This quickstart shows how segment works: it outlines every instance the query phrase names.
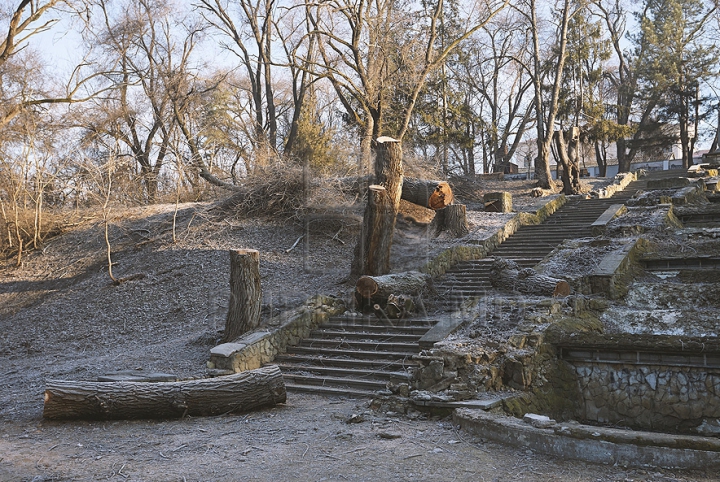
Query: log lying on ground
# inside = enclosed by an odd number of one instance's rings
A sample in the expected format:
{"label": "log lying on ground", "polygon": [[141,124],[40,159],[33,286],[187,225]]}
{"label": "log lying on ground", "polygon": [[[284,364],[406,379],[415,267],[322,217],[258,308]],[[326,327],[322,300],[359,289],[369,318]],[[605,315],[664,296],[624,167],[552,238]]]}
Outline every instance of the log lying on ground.
{"label": "log lying on ground", "polygon": [[[454,195],[448,182],[439,180],[427,180],[404,177],[401,192],[401,199],[434,210],[442,209],[452,203],[454,199]],[[364,195],[369,187],[375,183],[375,178],[372,174],[367,176],[342,178],[337,180],[338,184],[343,190]]]}
{"label": "log lying on ground", "polygon": [[375,304],[386,307],[390,295],[402,295],[417,296],[421,294],[429,288],[430,276],[418,271],[409,271],[407,272],[377,276],[361,276],[356,283],[355,295],[357,307],[362,311],[373,308]]}
{"label": "log lying on ground", "polygon": [[276,365],[222,377],[172,382],[98,382],[53,380],[46,383],[45,398],[43,417],[47,419],[118,419],[175,418],[187,416],[205,416],[250,410],[286,402],[286,390],[280,369]]}
{"label": "log lying on ground", "polygon": [[451,189],[447,181],[426,180],[410,178],[405,178],[402,187],[401,199],[436,211],[447,207],[452,204],[454,196]]}
{"label": "log lying on ground", "polygon": [[529,294],[541,296],[566,296],[570,294],[570,288],[568,283],[563,280],[539,274],[532,268],[522,268],[518,266],[516,262],[503,258],[495,258],[491,267],[490,276],[493,287],[509,291],[516,291],[525,294]]}

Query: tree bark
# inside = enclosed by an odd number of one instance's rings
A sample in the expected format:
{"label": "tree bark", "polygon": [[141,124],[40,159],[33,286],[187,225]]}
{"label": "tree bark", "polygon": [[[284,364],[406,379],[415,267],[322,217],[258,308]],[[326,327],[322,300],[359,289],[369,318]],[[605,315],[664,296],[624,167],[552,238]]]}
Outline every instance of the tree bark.
{"label": "tree bark", "polygon": [[399,141],[388,137],[381,137],[375,140],[376,157],[375,162],[375,175],[378,185],[374,185],[369,188],[368,202],[365,212],[363,224],[351,269],[351,274],[381,275],[390,272],[390,253],[396,218],[398,212],[403,181],[402,149]]}
{"label": "tree bark", "polygon": [[223,342],[230,342],[259,325],[262,297],[259,267],[259,252],[255,250],[243,250],[230,250],[230,300]]}
{"label": "tree bark", "polygon": [[469,234],[469,228],[466,215],[466,206],[462,204],[453,204],[443,209],[436,211],[435,216],[431,224],[431,229],[434,229],[435,235],[439,235],[442,231],[446,231],[459,238]]}
{"label": "tree bark", "polygon": [[282,374],[277,366],[270,366],[222,377],[172,382],[98,382],[54,380],[46,383],[43,417],[47,419],[115,419],[169,418],[217,415],[230,412],[245,411],[286,402],[286,392]]}
{"label": "tree bark", "polygon": [[567,195],[579,194],[581,190],[579,172],[579,164],[577,150],[577,144],[579,141],[579,128],[573,127],[566,132],[561,130],[554,132],[554,138],[560,163],[563,168],[562,176],[563,186],[563,193]]}
{"label": "tree bark", "polygon": [[380,275],[390,272],[390,251],[394,227],[396,212],[386,190],[383,186],[371,185],[368,191],[368,200],[365,211],[360,236],[356,248],[351,272],[354,276],[364,274],[371,275]]}
{"label": "tree bark", "polygon": [[402,186],[401,199],[436,211],[447,207],[453,203],[453,194],[449,184],[445,181],[415,179],[413,178],[404,178]]}
{"label": "tree bark", "polygon": [[534,269],[530,268],[521,269],[514,261],[503,258],[495,258],[491,268],[491,283],[493,287],[510,291],[516,291],[525,294],[529,294],[541,296],[566,296],[570,294],[570,289],[569,284],[565,281],[560,279],[538,274]]}
{"label": "tree bark", "polygon": [[402,295],[417,296],[421,294],[429,288],[430,276],[418,271],[408,271],[408,272],[378,276],[362,276],[356,283],[355,294],[357,307],[362,311],[372,307],[376,304],[382,306],[386,306],[390,295]]}

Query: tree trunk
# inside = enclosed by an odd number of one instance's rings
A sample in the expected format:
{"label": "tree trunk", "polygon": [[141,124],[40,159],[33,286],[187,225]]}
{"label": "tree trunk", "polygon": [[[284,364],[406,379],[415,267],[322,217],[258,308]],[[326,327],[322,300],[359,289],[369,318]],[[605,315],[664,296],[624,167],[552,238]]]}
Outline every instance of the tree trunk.
{"label": "tree trunk", "polygon": [[491,284],[496,288],[528,294],[542,296],[566,296],[570,294],[570,289],[569,284],[565,281],[560,279],[538,274],[533,268],[520,268],[514,261],[503,258],[495,258],[491,267]]}
{"label": "tree trunk", "polygon": [[579,139],[579,128],[573,127],[566,132],[561,130],[554,132],[554,138],[560,165],[563,167],[562,177],[563,185],[563,193],[567,195],[577,194],[581,191],[579,173],[579,166],[577,152],[577,143]]}
{"label": "tree trunk", "polygon": [[377,185],[370,186],[363,224],[351,269],[351,274],[381,275],[390,272],[390,253],[396,218],[398,212],[403,182],[402,149],[399,141],[388,137],[381,137],[375,140],[376,157],[375,162],[375,174]]}
{"label": "tree trunk", "polygon": [[286,392],[282,374],[277,366],[267,366],[259,369],[216,378],[170,382],[121,382],[47,381],[43,417],[47,419],[118,419],[169,418],[217,415],[230,412],[244,411],[286,402]]}
{"label": "tree trunk", "polygon": [[394,224],[396,212],[384,186],[373,185],[368,190],[368,200],[363,219],[363,223],[359,239],[355,249],[354,258],[350,274],[357,275],[365,274],[370,275],[380,275],[390,272],[390,251],[394,229]]}
{"label": "tree trunk", "polygon": [[390,295],[401,295],[418,296],[428,289],[430,279],[429,275],[416,271],[408,271],[408,272],[378,276],[363,276],[358,279],[355,290],[356,304],[361,311],[371,308],[376,304],[382,306],[386,306]]}
{"label": "tree trunk", "polygon": [[436,211],[447,207],[453,203],[453,194],[449,184],[445,181],[426,180],[410,178],[404,178],[402,186],[401,199]]}
{"label": "tree trunk", "polygon": [[435,216],[431,224],[431,229],[434,229],[435,235],[439,235],[443,231],[447,231],[457,238],[465,236],[469,233],[469,228],[466,215],[466,206],[462,204],[453,204],[443,209],[436,211]]}
{"label": "tree trunk", "polygon": [[230,276],[230,300],[223,342],[230,342],[259,325],[262,297],[259,267],[259,252],[255,250],[243,250],[230,250],[231,271]]}

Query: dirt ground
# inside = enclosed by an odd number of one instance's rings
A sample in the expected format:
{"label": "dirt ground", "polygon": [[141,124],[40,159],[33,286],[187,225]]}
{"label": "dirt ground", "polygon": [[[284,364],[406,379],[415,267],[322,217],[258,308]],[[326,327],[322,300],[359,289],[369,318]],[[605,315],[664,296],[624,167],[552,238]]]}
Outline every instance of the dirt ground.
{"label": "dirt ground", "polygon": [[[347,275],[357,232],[353,225],[331,223],[308,230],[291,220],[268,221],[214,216],[205,204],[180,205],[176,222],[176,243],[172,242],[173,205],[138,208],[112,212],[110,235],[115,276],[126,281],[115,286],[108,276],[102,223],[96,218],[86,218],[78,226],[27,256],[19,268],[9,261],[0,266],[0,481],[85,481],[108,480],[147,481],[313,480],[624,481],[718,481],[716,474],[657,470],[632,470],[555,459],[487,442],[456,429],[448,417],[370,412],[364,400],[336,399],[290,393],[285,405],[244,414],[162,421],[52,422],[42,420],[43,390],[47,379],[91,380],[119,370],[160,371],[184,377],[204,377],[210,348],[216,344],[225,322],[229,275],[227,249],[260,248],[265,320],[317,293],[348,296]],[[424,243],[424,257],[436,250],[411,221],[398,234],[398,247],[405,258]],[[492,230],[499,218],[476,216],[474,230]],[[517,180],[518,207],[537,201],[523,195],[530,187]],[[346,423],[352,414],[362,414],[362,423]],[[484,188],[499,190],[502,184]]]}

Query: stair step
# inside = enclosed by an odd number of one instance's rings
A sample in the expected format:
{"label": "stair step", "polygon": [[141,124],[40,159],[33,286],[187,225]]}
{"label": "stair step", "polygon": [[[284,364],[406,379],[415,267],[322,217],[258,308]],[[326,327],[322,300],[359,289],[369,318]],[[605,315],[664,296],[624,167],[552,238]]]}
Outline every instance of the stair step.
{"label": "stair step", "polygon": [[[329,318],[328,323],[321,325],[326,326],[330,324],[336,325],[341,324],[349,327],[356,326],[377,325],[379,319],[373,315],[371,316],[359,316],[333,317]],[[432,327],[439,321],[435,318],[414,318],[407,318],[392,320],[393,326],[422,327]]]}
{"label": "stair step", "polygon": [[336,377],[319,377],[289,373],[283,373],[283,379],[301,385],[314,385],[338,387],[347,387],[372,391],[385,389],[387,385],[386,381],[370,380],[356,379]]}
{"label": "stair step", "polygon": [[338,378],[365,379],[372,380],[409,380],[410,374],[406,372],[397,372],[381,370],[371,370],[350,368],[328,367],[313,365],[307,365],[282,363],[277,365],[285,376],[301,375],[328,376]]}
{"label": "stair step", "polygon": [[309,338],[304,338],[299,346],[312,347],[324,347],[353,350],[365,350],[388,351],[406,352],[415,353],[419,351],[419,347],[418,343],[406,342],[400,342],[396,343],[392,342],[362,341],[335,339]]}
{"label": "stair step", "polygon": [[371,359],[380,359],[399,360],[410,359],[412,355],[419,352],[419,345],[414,346],[415,351],[376,351],[370,350],[327,348],[316,347],[310,346],[299,345],[297,346],[288,347],[287,353],[308,354],[312,354],[322,356],[345,356],[350,358]]}
{"label": "stair step", "polygon": [[360,398],[371,398],[375,396],[375,391],[346,388],[329,387],[325,386],[309,385],[303,385],[290,382],[286,382],[285,385],[287,391],[296,392],[318,394],[322,395],[343,397]]}
{"label": "stair step", "polygon": [[416,362],[406,359],[395,360],[350,358],[346,356],[340,358],[336,357],[318,356],[299,354],[285,354],[276,356],[275,363],[299,364],[311,366],[346,368],[356,368],[366,370],[377,370],[400,371],[404,370],[409,367],[417,366]]}
{"label": "stair step", "polygon": [[324,329],[313,330],[308,337],[313,338],[343,340],[348,339],[357,341],[378,342],[387,342],[391,340],[394,342],[415,342],[419,340],[422,335],[399,333],[374,333],[362,331],[362,328],[358,327],[356,331],[351,331]]}
{"label": "stair step", "polygon": [[[339,331],[346,330],[349,332],[356,330],[362,330],[363,332],[380,334],[385,333],[390,333],[414,335],[423,335],[429,330],[430,326],[409,326],[395,325],[394,321],[401,321],[399,320],[390,320],[385,324],[363,324],[351,325],[333,322],[323,324],[320,328]],[[381,323],[381,320],[377,319],[376,318],[375,323]]]}

